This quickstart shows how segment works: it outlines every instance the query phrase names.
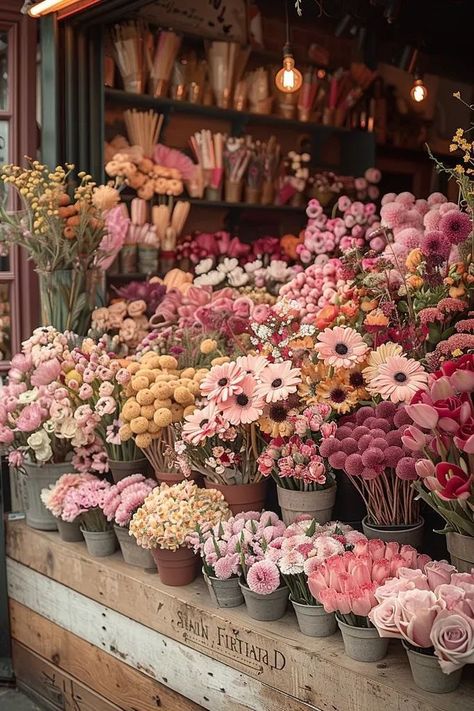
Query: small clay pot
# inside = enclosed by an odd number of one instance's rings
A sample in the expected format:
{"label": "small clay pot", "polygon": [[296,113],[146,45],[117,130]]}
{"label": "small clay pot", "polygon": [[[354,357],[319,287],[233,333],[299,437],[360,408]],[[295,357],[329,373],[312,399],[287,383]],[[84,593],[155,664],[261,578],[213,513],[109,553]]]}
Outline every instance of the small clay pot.
{"label": "small clay pot", "polygon": [[174,586],[182,586],[190,584],[197,577],[199,559],[192,549],[185,547],[181,547],[174,551],[166,549],[157,548],[150,550],[155,561],[159,574],[161,582],[165,585]]}
{"label": "small clay pot", "polygon": [[182,473],[174,472],[161,472],[155,470],[154,474],[156,479],[160,484],[165,483],[171,486],[175,484],[179,483],[183,481],[191,481],[195,482],[198,486],[202,484],[202,475],[198,472],[195,471],[191,473],[189,477],[185,477]]}
{"label": "small clay pot", "polygon": [[267,488],[267,479],[256,483],[233,485],[227,485],[214,483],[204,477],[204,485],[206,489],[216,489],[222,493],[233,515],[243,512],[252,511],[261,511],[264,507]]}

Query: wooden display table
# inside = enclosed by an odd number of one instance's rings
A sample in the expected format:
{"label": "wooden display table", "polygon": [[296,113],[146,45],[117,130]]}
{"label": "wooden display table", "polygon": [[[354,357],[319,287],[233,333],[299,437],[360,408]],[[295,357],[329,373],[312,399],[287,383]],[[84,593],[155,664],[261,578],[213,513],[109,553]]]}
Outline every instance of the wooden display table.
{"label": "wooden display table", "polygon": [[213,607],[202,579],[184,588],[163,587],[158,576],[125,565],[120,554],[100,559],[90,558],[83,543],[71,544],[61,542],[58,534],[34,531],[21,522],[9,522],[7,533],[8,571],[15,672],[19,680],[49,701],[51,709],[74,709],[78,711],[157,711],[195,711],[202,708],[214,711],[455,711],[471,708],[474,697],[473,667],[466,667],[460,689],[452,694],[438,695],[423,692],[414,685],[402,645],[393,641],[386,659],[374,664],[354,662],[344,655],[340,633],[320,640],[301,635],[292,612],[276,623],[258,623],[247,617],[244,607],[227,610]]}

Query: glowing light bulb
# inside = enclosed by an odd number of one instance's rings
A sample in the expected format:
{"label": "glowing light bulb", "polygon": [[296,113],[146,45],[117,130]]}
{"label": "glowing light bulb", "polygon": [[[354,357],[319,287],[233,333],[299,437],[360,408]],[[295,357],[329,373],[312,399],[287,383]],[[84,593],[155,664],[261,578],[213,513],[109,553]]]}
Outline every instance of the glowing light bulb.
{"label": "glowing light bulb", "polygon": [[295,64],[293,56],[289,53],[285,53],[283,59],[283,66],[276,75],[275,82],[277,89],[285,93],[293,93],[297,91],[301,88],[303,78],[301,72],[295,68]]}
{"label": "glowing light bulb", "polygon": [[428,90],[424,84],[422,78],[416,78],[410,92],[410,96],[415,102],[419,103],[423,101],[427,98],[428,94]]}

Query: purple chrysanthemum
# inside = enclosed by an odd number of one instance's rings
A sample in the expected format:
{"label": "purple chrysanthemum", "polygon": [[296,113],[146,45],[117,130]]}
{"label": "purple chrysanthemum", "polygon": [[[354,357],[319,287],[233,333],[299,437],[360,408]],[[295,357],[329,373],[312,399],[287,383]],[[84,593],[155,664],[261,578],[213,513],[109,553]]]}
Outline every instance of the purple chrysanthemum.
{"label": "purple chrysanthemum", "polygon": [[451,245],[446,236],[442,232],[433,230],[434,231],[427,232],[423,237],[420,244],[421,249],[424,255],[428,257],[440,257],[444,258],[448,257],[450,251]]}
{"label": "purple chrysanthemum", "polygon": [[467,214],[458,210],[451,210],[442,216],[439,223],[439,229],[443,234],[450,245],[458,245],[465,241],[468,237],[472,230],[472,222]]}

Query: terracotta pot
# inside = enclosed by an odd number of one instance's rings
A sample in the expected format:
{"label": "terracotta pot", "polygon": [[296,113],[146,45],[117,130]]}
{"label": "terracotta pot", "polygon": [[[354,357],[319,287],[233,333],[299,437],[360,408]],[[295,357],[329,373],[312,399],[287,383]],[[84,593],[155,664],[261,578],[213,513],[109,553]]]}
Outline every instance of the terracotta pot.
{"label": "terracotta pot", "polygon": [[139,546],[135,538],[129,535],[129,528],[114,525],[115,532],[125,563],[140,568],[151,571],[156,572],[156,567],[150,551]]}
{"label": "terracotta pot", "polygon": [[433,655],[420,653],[413,650],[404,642],[402,642],[407,654],[414,682],[421,689],[434,693],[446,693],[454,691],[460,684],[462,673],[462,667],[450,674],[445,674],[441,669],[438,658]]}
{"label": "terracotta pot", "polygon": [[474,537],[468,536],[454,532],[451,532],[446,535],[447,546],[450,554],[452,564],[461,572],[470,572],[474,565]]}
{"label": "terracotta pot", "polygon": [[236,485],[225,485],[212,482],[205,478],[204,485],[206,489],[216,489],[222,493],[233,515],[243,512],[252,511],[256,511],[260,512],[264,507],[267,487],[267,479],[256,483]]}
{"label": "terracotta pot", "polygon": [[292,490],[277,486],[277,491],[278,501],[282,511],[282,518],[285,524],[289,525],[294,522],[297,517],[302,514],[306,514],[312,517],[320,524],[324,524],[331,520],[332,510],[334,506],[336,495],[336,487],[335,485],[327,489],[319,491],[302,491]]}
{"label": "terracotta pot", "polygon": [[289,591],[287,587],[281,587],[267,595],[260,594],[253,591],[245,584],[239,581],[239,584],[245,601],[248,614],[253,619],[261,621],[274,621],[280,619],[285,614],[287,606]]}
{"label": "terracotta pot", "polygon": [[337,623],[334,613],[327,613],[322,605],[309,605],[296,602],[289,596],[295,611],[300,631],[305,635],[313,637],[326,637],[335,633],[337,629]]}
{"label": "terracotta pot", "polygon": [[194,581],[198,572],[199,558],[191,549],[184,547],[180,547],[175,552],[167,549],[156,548],[151,550],[152,555],[155,561],[159,574],[161,582],[165,585],[174,586],[182,586],[187,585]]}
{"label": "terracotta pot", "polygon": [[362,526],[364,534],[370,539],[380,539],[385,542],[394,541],[402,545],[410,545],[419,550],[422,546],[424,526],[424,520],[422,517],[418,523],[410,526],[378,526],[373,524],[369,524],[367,516],[362,520]]}
{"label": "terracotta pot", "polygon": [[64,521],[60,518],[57,518],[57,525],[60,537],[62,541],[67,542],[83,542],[84,540],[83,536],[81,531],[79,522],[68,522]]}
{"label": "terracotta pot", "polygon": [[106,557],[111,555],[115,552],[117,544],[117,540],[113,529],[109,529],[105,531],[87,531],[81,527],[81,531],[84,537],[89,554],[94,557]]}
{"label": "terracotta pot", "polygon": [[109,459],[109,466],[114,483],[117,483],[123,479],[133,474],[141,474],[144,476],[148,476],[150,471],[150,466],[148,460],[144,457],[137,460],[131,461],[118,461]]}
{"label": "terracotta pot", "polygon": [[351,658],[358,661],[369,662],[374,662],[382,659],[386,656],[389,642],[388,638],[381,638],[378,633],[375,627],[366,628],[349,625],[343,621],[336,615],[337,622],[342,634],[346,654]]}
{"label": "terracotta pot", "polygon": [[239,581],[237,577],[231,577],[225,580],[222,580],[215,577],[208,576],[203,570],[204,579],[212,601],[219,607],[224,608],[236,607],[242,605],[244,601],[239,585]]}
{"label": "terracotta pot", "polygon": [[71,462],[63,463],[49,463],[42,466],[33,463],[25,462],[24,467],[26,475],[21,478],[24,485],[24,498],[25,504],[26,522],[28,526],[38,530],[57,530],[58,521],[48,509],[47,510],[40,498],[41,490],[55,484],[58,479],[62,474],[74,472],[74,468]]}
{"label": "terracotta pot", "polygon": [[171,486],[186,480],[190,481],[194,481],[198,486],[202,483],[202,475],[198,472],[191,472],[191,475],[189,477],[185,477],[182,473],[172,472],[163,472],[155,471],[154,474],[156,479],[160,484],[165,483]]}

